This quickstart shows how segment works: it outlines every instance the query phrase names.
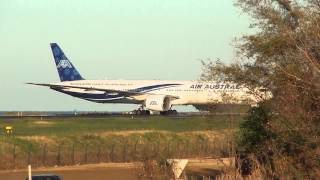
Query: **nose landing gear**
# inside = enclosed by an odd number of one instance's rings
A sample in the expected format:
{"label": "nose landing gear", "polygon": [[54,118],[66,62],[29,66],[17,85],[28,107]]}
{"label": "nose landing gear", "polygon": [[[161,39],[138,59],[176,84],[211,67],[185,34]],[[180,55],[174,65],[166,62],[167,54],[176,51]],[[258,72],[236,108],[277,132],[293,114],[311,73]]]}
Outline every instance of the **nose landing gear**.
{"label": "nose landing gear", "polygon": [[133,113],[135,115],[151,115],[151,112],[149,110],[145,110],[144,107],[145,106],[141,106],[141,107],[137,109],[139,110],[134,110]]}

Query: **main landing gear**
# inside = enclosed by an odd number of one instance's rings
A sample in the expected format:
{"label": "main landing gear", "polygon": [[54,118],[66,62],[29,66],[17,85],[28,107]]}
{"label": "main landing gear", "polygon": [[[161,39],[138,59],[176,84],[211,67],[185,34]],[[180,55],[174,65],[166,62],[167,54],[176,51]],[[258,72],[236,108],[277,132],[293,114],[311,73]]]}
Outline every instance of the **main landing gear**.
{"label": "main landing gear", "polygon": [[161,115],[167,116],[172,115],[176,115],[179,113],[175,110],[171,110],[171,109],[167,111],[161,111],[160,114]]}
{"label": "main landing gear", "polygon": [[[151,115],[151,111],[150,110],[146,110],[145,111],[144,106],[139,107],[137,110],[132,111],[132,114],[135,115],[144,115],[148,116]],[[165,116],[173,116],[178,115],[178,112],[175,110],[168,109],[170,110],[166,111],[160,111],[160,115]]]}

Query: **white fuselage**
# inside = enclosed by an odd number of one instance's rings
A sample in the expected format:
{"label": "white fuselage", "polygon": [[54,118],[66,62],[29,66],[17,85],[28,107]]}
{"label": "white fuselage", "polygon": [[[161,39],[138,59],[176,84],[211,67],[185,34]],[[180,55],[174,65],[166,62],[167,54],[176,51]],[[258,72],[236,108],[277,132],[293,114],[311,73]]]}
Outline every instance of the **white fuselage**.
{"label": "white fuselage", "polygon": [[70,81],[55,83],[57,85],[73,86],[90,88],[108,89],[120,91],[125,91],[145,93],[145,95],[139,95],[132,97],[127,97],[120,94],[122,93],[106,93],[102,91],[80,89],[74,88],[55,89],[55,90],[80,98],[91,101],[102,103],[130,103],[139,104],[149,97],[146,96],[159,95],[168,95],[178,97],[177,99],[172,100],[171,104],[174,105],[203,104],[215,103],[248,104],[255,104],[259,101],[256,97],[249,93],[249,89],[241,87],[234,83],[224,82],[213,82],[191,81],[158,80],[80,80],[76,81]]}

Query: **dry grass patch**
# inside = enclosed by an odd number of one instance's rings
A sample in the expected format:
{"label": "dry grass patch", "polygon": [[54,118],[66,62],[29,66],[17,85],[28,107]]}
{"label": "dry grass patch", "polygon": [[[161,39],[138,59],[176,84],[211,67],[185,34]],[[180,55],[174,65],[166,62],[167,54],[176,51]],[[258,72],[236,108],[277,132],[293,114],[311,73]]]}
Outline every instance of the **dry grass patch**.
{"label": "dry grass patch", "polygon": [[18,136],[17,138],[24,140],[31,141],[41,144],[56,144],[56,141],[55,140],[50,138],[47,136]]}
{"label": "dry grass patch", "polygon": [[34,121],[33,124],[38,125],[47,126],[55,124],[53,123],[55,122],[43,121]]}
{"label": "dry grass patch", "polygon": [[96,135],[104,137],[112,135],[124,136],[126,137],[128,136],[137,134],[142,135],[149,133],[155,132],[162,133],[168,133],[168,131],[151,130],[132,130],[128,131],[110,131],[99,133]]}

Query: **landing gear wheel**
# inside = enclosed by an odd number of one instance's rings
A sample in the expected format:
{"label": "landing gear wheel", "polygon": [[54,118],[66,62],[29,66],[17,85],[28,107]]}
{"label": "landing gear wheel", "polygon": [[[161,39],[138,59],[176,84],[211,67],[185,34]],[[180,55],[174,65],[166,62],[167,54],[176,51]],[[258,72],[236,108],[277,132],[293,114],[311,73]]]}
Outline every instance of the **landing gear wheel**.
{"label": "landing gear wheel", "polygon": [[152,113],[148,110],[145,110],[137,109],[139,110],[134,110],[133,113],[135,115],[146,115],[148,116]]}
{"label": "landing gear wheel", "polygon": [[178,115],[178,114],[177,110],[171,110],[171,114],[174,115]]}
{"label": "landing gear wheel", "polygon": [[151,115],[151,112],[149,110],[145,110],[145,115]]}

